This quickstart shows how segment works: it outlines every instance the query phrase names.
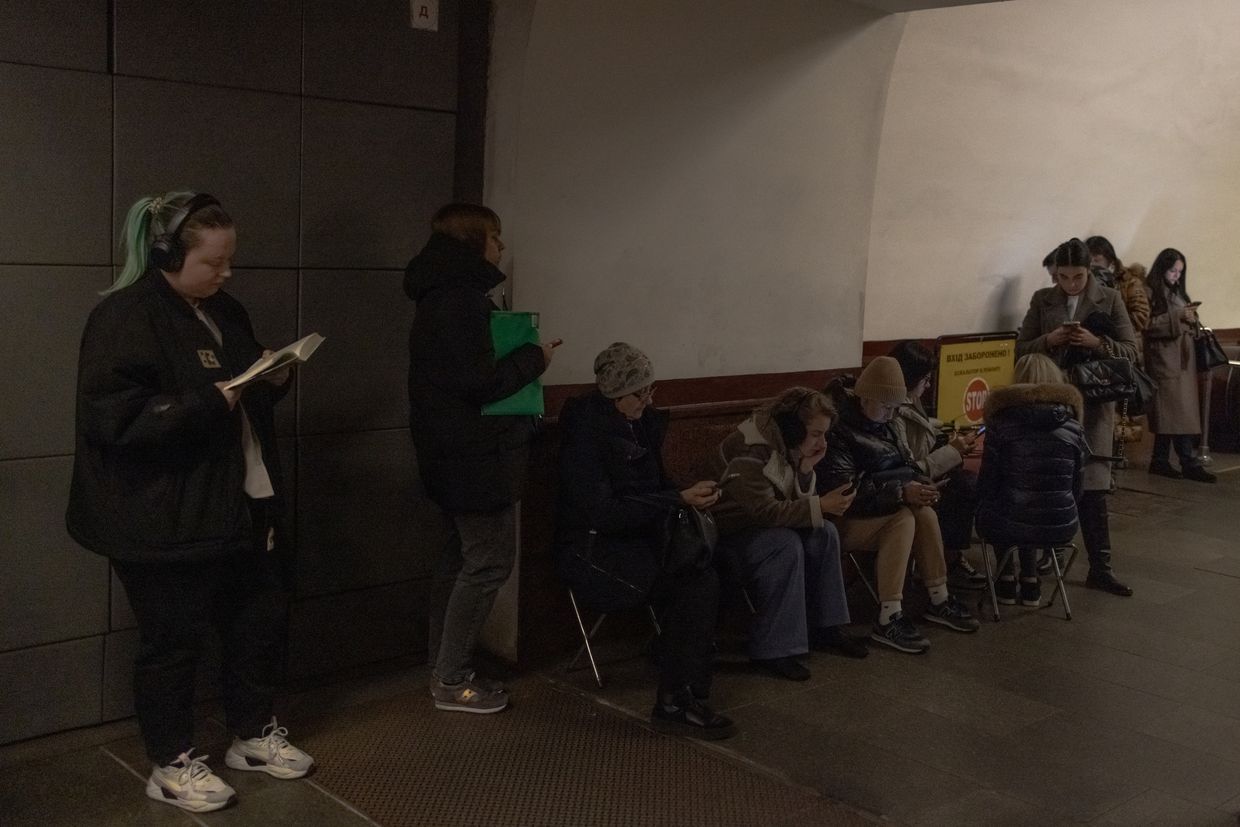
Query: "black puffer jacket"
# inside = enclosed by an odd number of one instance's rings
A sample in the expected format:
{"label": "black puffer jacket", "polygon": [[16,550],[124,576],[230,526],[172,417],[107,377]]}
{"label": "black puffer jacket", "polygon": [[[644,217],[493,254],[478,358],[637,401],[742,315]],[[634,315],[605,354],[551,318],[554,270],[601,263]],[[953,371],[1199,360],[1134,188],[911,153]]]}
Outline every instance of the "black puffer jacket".
{"label": "black puffer jacket", "polygon": [[[153,269],[133,285],[106,297],[93,309],[80,343],[76,417],[76,450],[66,518],[68,533],[86,549],[120,560],[140,562],[186,562],[215,558],[250,548],[252,543],[242,444],[241,407],[231,410],[214,383],[243,372],[262,354],[245,309],[229,295],[219,291],[199,304],[222,334],[223,347],[159,272]],[[240,400],[262,449],[263,459],[277,493],[272,503],[278,509],[281,474],[274,436],[273,405],[287,390],[259,380],[245,387]]]}
{"label": "black puffer jacket", "polygon": [[1058,545],[1070,542],[1078,527],[1076,501],[1080,497],[1086,448],[1080,417],[1084,406],[1079,392],[1068,384],[1019,384],[993,390],[985,403],[984,417],[987,424],[978,488],[977,528],[985,538],[999,545]]}
{"label": "black puffer jacket", "polygon": [[497,309],[486,293],[502,282],[505,276],[468,245],[436,232],[405,270],[404,289],[418,305],[410,334],[409,394],[411,414],[410,425],[422,480],[430,497],[450,512],[485,512],[503,509],[520,497],[533,421],[528,417],[482,416],[481,405],[508,397],[542,374],[546,366],[541,348],[530,343],[496,360],[490,330],[491,312]]}
{"label": "black puffer jacket", "polygon": [[920,472],[899,430],[891,423],[876,423],[866,418],[861,410],[859,400],[851,389],[852,377],[841,377],[832,381],[824,391],[835,403],[839,415],[828,436],[827,454],[816,467],[818,495],[824,494],[856,479],[860,471],[865,473],[846,516],[859,517],[881,516],[896,512],[902,505],[902,486],[912,479],[928,481]]}

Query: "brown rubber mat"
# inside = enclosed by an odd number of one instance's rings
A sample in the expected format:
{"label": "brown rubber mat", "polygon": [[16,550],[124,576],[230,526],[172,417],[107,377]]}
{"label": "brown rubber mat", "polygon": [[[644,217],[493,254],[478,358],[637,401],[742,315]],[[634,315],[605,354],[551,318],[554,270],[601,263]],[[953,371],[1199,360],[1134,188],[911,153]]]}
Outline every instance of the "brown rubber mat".
{"label": "brown rubber mat", "polygon": [[385,827],[408,825],[521,825],[623,827],[639,825],[759,825],[872,824],[864,816],[799,787],[792,786],[686,740],[656,734],[641,723],[537,676],[529,676],[512,687],[513,708],[490,716],[435,711],[428,693],[413,693],[336,712],[302,725],[298,740],[319,761],[315,781]]}

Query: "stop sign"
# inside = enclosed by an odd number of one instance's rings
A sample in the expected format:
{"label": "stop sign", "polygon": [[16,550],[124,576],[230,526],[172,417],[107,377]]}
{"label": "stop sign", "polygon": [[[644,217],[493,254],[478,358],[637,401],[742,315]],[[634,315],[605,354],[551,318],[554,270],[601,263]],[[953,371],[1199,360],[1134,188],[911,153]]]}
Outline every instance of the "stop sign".
{"label": "stop sign", "polygon": [[980,422],[983,417],[984,406],[989,393],[989,387],[986,381],[980,377],[975,377],[968,384],[965,391],[963,408],[965,417],[972,423]]}

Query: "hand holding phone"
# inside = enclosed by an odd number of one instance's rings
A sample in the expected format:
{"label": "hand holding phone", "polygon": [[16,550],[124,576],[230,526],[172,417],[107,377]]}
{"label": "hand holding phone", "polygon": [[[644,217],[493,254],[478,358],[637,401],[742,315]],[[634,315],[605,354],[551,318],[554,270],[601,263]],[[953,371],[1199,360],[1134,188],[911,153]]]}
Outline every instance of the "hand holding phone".
{"label": "hand holding phone", "polygon": [[851,484],[842,492],[846,495],[851,495],[855,494],[859,486],[866,475],[867,471],[861,469],[855,476]]}

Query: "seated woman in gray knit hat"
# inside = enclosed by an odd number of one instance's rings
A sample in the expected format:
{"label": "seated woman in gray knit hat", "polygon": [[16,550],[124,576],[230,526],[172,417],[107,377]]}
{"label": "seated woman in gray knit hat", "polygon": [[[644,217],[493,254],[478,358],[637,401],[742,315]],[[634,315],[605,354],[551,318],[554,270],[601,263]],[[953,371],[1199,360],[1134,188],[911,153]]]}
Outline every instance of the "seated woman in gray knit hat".
{"label": "seated woman in gray knit hat", "polygon": [[807,388],[794,387],[760,408],[723,441],[719,450],[725,499],[715,510],[722,538],[717,558],[737,568],[759,611],[750,628],[749,655],[755,666],[788,680],[808,680],[810,671],[796,659],[812,647],[860,658],[869,654],[863,643],[845,635],[843,627],[850,621],[841,567],[839,535],[827,517],[845,513],[853,499],[841,486],[820,496],[815,491],[815,465],[826,451],[827,434],[837,414],[825,395]]}
{"label": "seated woman in gray knit hat", "polygon": [[923,619],[960,632],[975,632],[980,624],[948,591],[943,542],[934,506],[940,499],[939,489],[919,469],[908,446],[891,422],[900,406],[906,402],[908,392],[899,362],[888,356],[877,357],[864,369],[850,390],[842,377],[826,388],[840,413],[825,456],[817,467],[820,494],[853,481],[856,485],[856,498],[838,526],[844,552],[877,551],[876,567],[880,605],[879,617],[870,639],[906,653],[923,653],[931,644],[902,613],[903,586],[910,554],[915,560],[932,602]]}
{"label": "seated woman in gray knit hat", "polygon": [[719,499],[715,481],[702,481],[682,489],[668,478],[660,455],[669,416],[652,406],[654,374],[648,356],[627,343],[615,343],[600,353],[593,364],[598,387],[592,392],[567,400],[560,415],[561,441],[555,547],[558,572],[584,604],[603,613],[650,603],[658,608],[662,621],[659,655],[661,677],[651,718],[656,729],[710,740],[729,737],[736,730],[731,720],[712,711],[706,703],[710,690],[713,631],[717,613],[718,583],[714,568],[686,567],[670,572],[663,569],[660,535],[671,507],[680,504],[707,509]]}

